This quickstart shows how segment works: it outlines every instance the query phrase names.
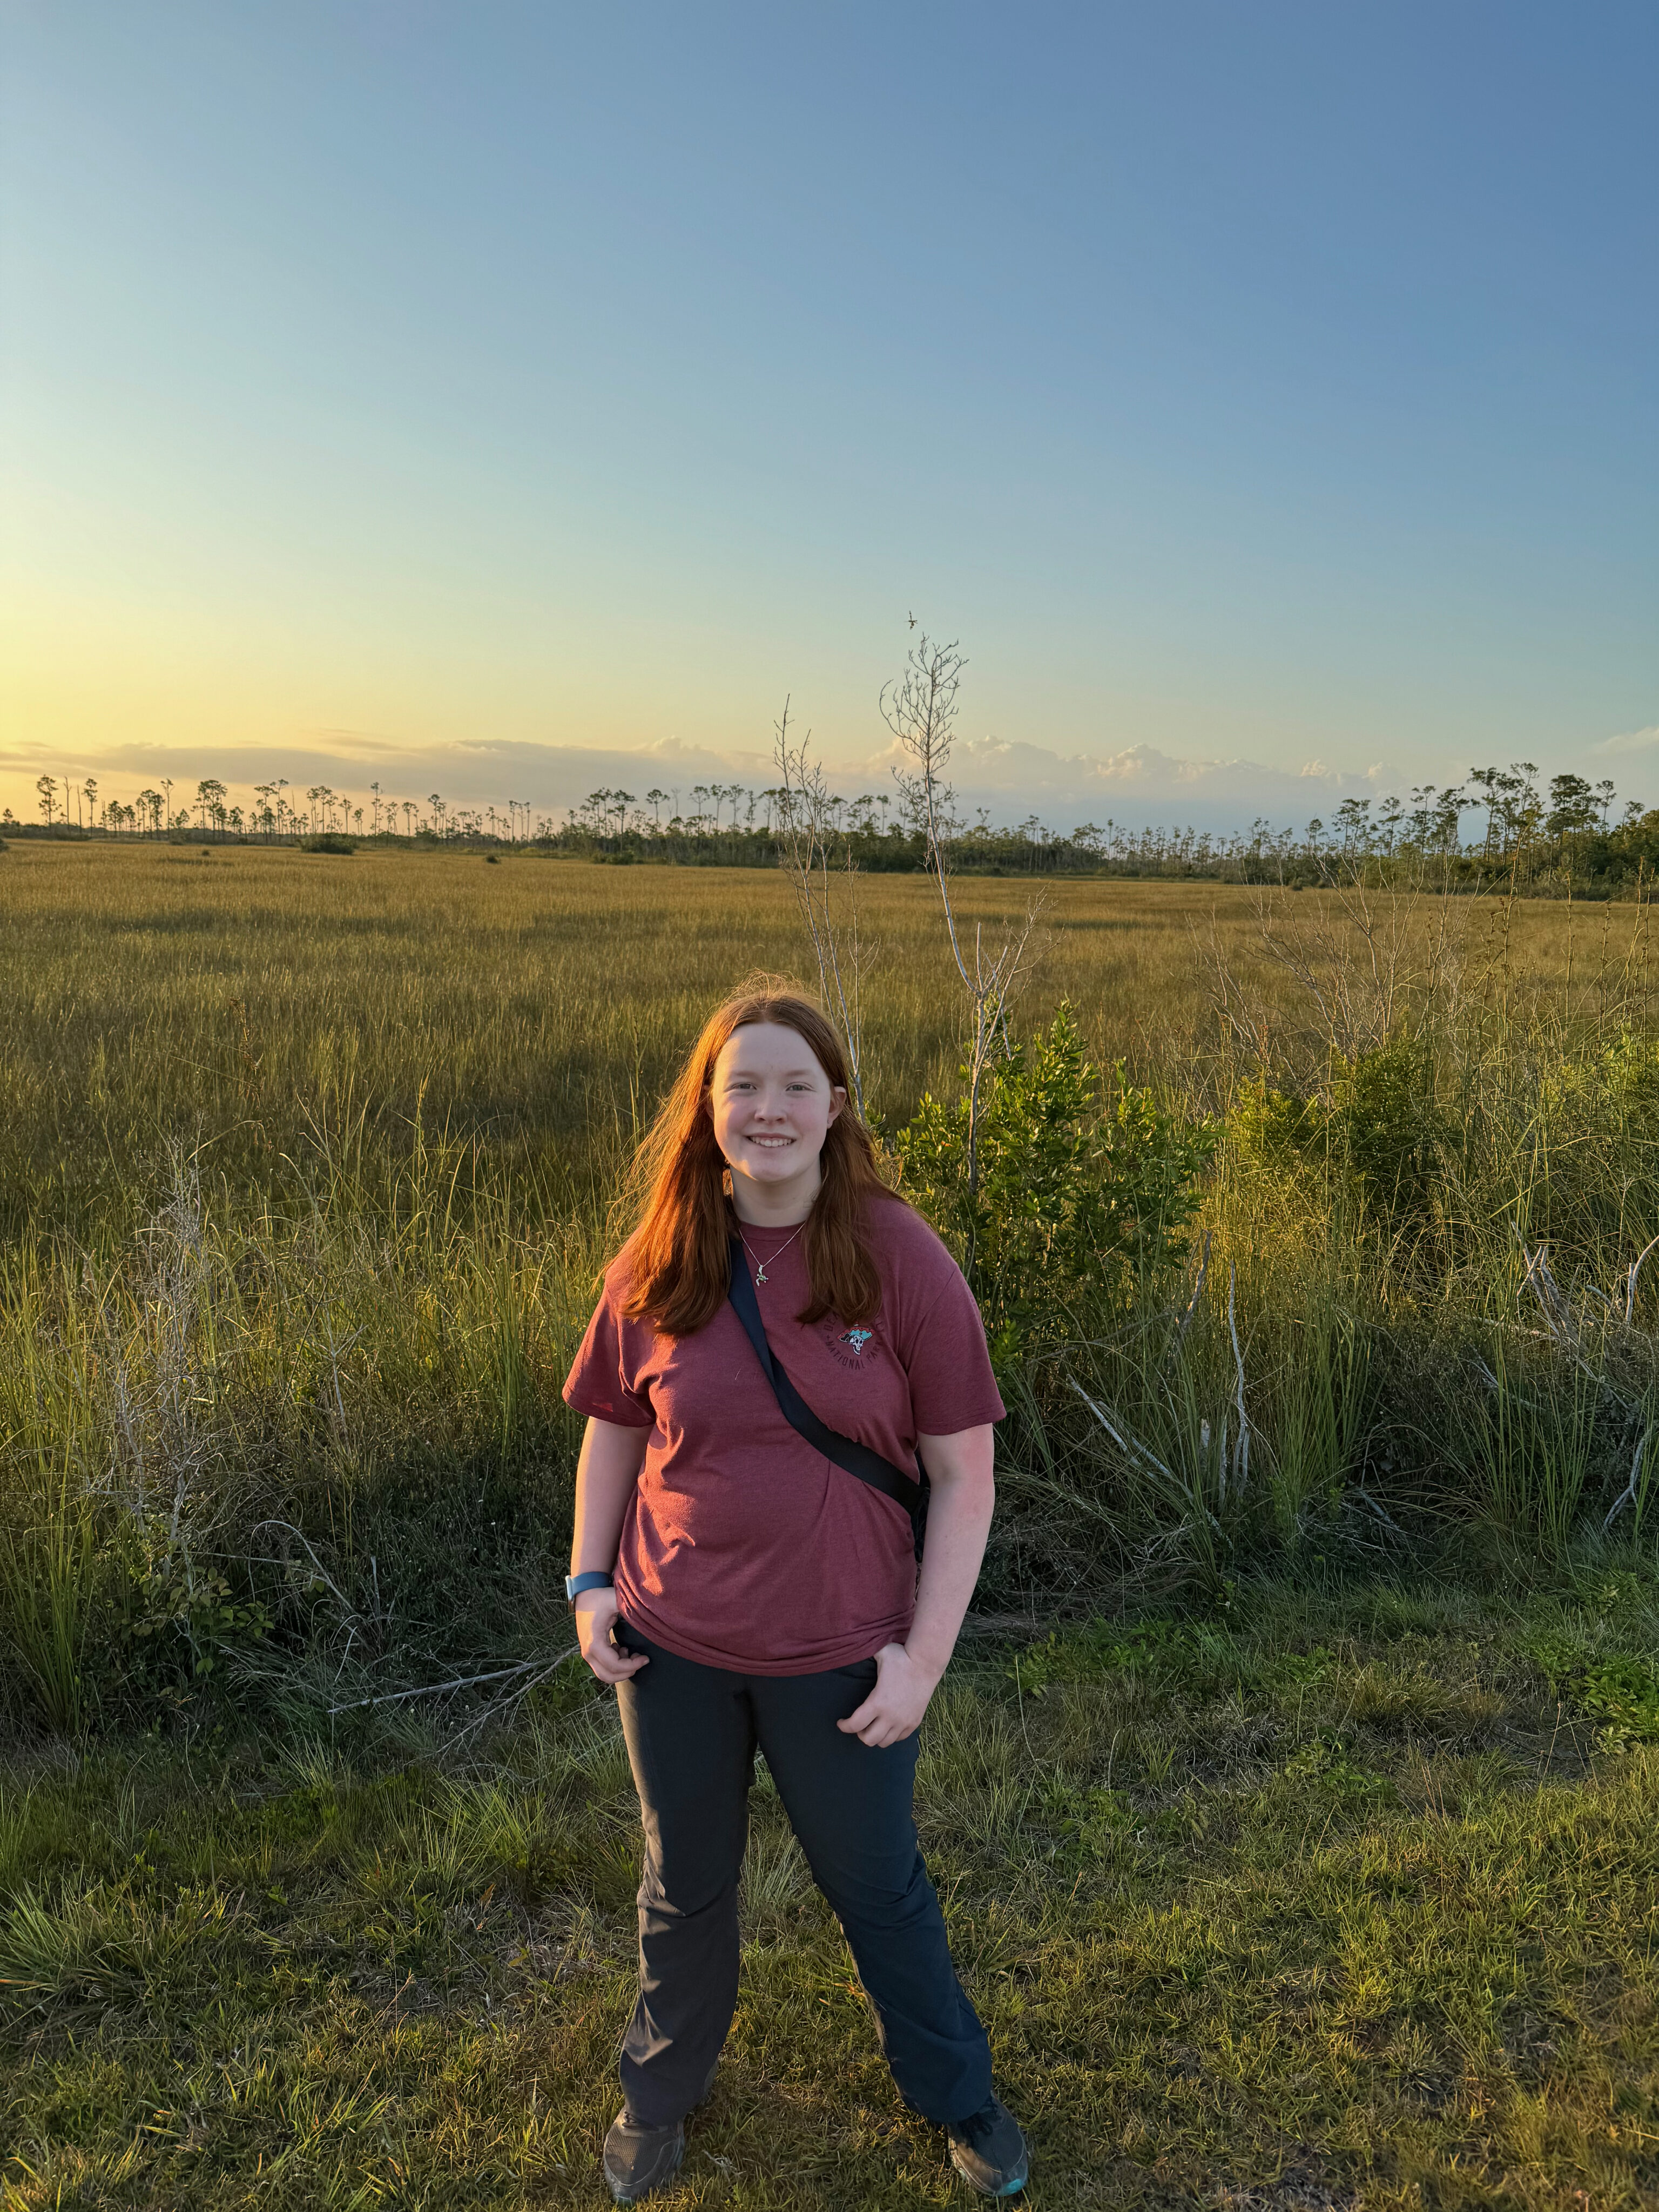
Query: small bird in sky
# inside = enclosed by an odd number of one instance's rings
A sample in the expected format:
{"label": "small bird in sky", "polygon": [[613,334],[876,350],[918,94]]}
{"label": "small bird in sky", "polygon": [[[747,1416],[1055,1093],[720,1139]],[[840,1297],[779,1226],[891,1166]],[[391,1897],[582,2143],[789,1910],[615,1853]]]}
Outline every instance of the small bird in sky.
{"label": "small bird in sky", "polygon": [[916,625],[916,618],[912,611],[908,614],[908,626],[913,629]]}

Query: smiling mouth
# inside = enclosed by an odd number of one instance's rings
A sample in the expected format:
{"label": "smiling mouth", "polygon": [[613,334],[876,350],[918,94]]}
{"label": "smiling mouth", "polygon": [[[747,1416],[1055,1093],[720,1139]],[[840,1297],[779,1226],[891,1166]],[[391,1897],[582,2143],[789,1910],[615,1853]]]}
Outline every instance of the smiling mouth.
{"label": "smiling mouth", "polygon": [[745,1140],[751,1144],[769,1150],[787,1148],[796,1141],[793,1137],[783,1135],[753,1134]]}

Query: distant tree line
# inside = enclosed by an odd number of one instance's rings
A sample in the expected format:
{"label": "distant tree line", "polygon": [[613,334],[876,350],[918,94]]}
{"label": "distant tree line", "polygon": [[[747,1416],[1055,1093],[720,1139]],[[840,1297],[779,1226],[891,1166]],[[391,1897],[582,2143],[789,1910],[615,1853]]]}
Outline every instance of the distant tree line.
{"label": "distant tree line", "polygon": [[253,787],[257,804],[248,807],[229,803],[228,786],[216,776],[198,780],[192,796],[174,797],[186,789],[166,776],[127,800],[103,794],[94,775],[76,780],[42,775],[36,782],[41,824],[20,823],[9,806],[0,817],[0,830],[21,835],[33,829],[59,836],[77,834],[158,837],[182,836],[259,841],[291,841],[309,835],[459,838],[515,843],[551,835],[556,825],[546,817],[532,824],[531,802],[510,799],[501,806],[451,808],[437,792],[417,799],[390,798],[375,781],[367,807],[320,782],[299,789],[280,776]]}
{"label": "distant tree line", "polygon": [[[1448,890],[1502,883],[1538,895],[1607,895],[1650,883],[1659,868],[1659,812],[1632,799],[1620,804],[1614,785],[1562,773],[1541,786],[1535,764],[1474,767],[1461,786],[1417,786],[1409,797],[1349,797],[1298,831],[1258,818],[1243,832],[1085,822],[1059,834],[1033,814],[1012,826],[952,818],[941,826],[953,868],[995,875],[1109,874],[1312,884],[1365,874],[1382,879],[1426,869]],[[124,799],[101,792],[97,779],[41,776],[37,782],[40,822],[20,823],[7,807],[0,833],[15,836],[295,842],[319,834],[392,842],[528,848],[617,864],[775,866],[789,823],[789,789],[710,781],[680,790],[602,788],[555,816],[517,798],[486,806],[448,805],[437,792],[419,799],[392,797],[373,782],[366,805],[320,783],[297,788],[283,777],[254,786],[255,805],[230,804],[226,783],[210,775],[189,790],[167,777]],[[829,826],[847,860],[871,872],[912,872],[929,866],[927,834],[902,791],[827,799]]]}

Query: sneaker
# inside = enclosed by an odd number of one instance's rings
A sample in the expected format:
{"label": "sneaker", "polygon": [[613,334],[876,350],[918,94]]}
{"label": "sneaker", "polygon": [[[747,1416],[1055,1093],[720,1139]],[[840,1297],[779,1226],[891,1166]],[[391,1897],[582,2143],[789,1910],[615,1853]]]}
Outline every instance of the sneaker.
{"label": "sneaker", "polygon": [[993,2197],[1012,2197],[1024,2187],[1029,2176],[1029,2154],[1022,2130],[1005,2106],[993,2095],[976,2113],[948,2127],[952,2164],[980,2195]]}
{"label": "sneaker", "polygon": [[[602,2156],[603,2172],[616,2203],[632,2205],[669,2180],[678,2168],[685,2150],[684,2120],[649,2128],[634,2117],[624,2104],[607,2133]],[[697,2101],[700,2105],[711,2093],[716,2069],[712,2068]]]}
{"label": "sneaker", "polygon": [[669,2180],[679,2166],[684,2154],[685,2136],[683,2119],[653,2129],[635,2119],[624,2105],[611,2124],[605,2142],[602,2161],[604,2175],[616,2203],[632,2205]]}

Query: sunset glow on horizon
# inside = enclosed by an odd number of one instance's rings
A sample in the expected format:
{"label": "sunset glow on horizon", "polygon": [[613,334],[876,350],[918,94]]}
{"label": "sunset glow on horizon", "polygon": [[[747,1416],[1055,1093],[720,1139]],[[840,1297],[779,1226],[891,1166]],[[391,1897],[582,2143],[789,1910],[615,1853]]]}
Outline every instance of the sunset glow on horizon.
{"label": "sunset glow on horizon", "polygon": [[0,803],[35,819],[40,775],[128,799],[160,779],[290,780],[555,811],[635,764],[761,781],[785,696],[844,783],[885,774],[878,696],[920,626],[963,642],[963,784],[994,806],[1035,781],[1056,822],[1110,792],[1158,818],[1191,793],[1218,818],[1292,812],[1309,792],[1449,781],[1488,757],[1591,771],[1659,804],[1659,647],[1656,647],[1656,208],[1646,151],[1659,23],[1644,8],[1236,8],[713,9],[255,6],[13,3],[3,13],[5,592]]}

